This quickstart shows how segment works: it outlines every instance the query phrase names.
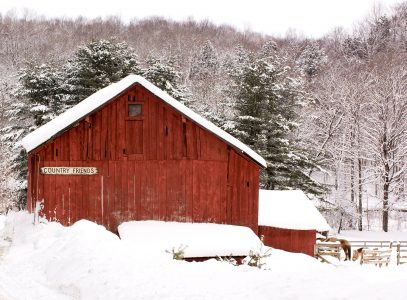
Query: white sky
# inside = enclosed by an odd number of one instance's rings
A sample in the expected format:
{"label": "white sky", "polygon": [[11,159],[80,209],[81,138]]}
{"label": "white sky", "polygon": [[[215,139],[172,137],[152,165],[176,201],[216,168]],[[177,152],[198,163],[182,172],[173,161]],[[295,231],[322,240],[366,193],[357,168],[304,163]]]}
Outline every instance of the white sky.
{"label": "white sky", "polygon": [[372,10],[374,3],[380,2],[385,9],[403,0],[383,0],[379,1],[373,0],[237,0],[233,1],[211,0],[203,0],[199,1],[187,0],[103,0],[96,1],[78,0],[61,1],[57,0],[0,0],[0,12],[5,13],[14,10],[19,15],[25,8],[47,17],[63,16],[70,17],[84,16],[89,18],[110,16],[115,15],[120,16],[125,22],[134,18],[141,19],[150,16],[161,16],[176,20],[184,20],[191,16],[196,20],[208,19],[217,24],[228,24],[242,30],[247,29],[259,32],[276,35],[285,35],[289,29],[293,29],[307,36],[319,37],[340,25],[346,29],[351,29],[354,23],[360,21]]}

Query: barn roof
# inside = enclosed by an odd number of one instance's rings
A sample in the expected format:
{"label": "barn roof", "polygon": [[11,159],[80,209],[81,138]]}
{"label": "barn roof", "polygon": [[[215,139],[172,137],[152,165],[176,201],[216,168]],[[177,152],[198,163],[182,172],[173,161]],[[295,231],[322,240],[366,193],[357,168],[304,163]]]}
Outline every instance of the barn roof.
{"label": "barn roof", "polygon": [[259,208],[258,221],[260,226],[267,226],[290,229],[307,230],[314,229],[318,231],[329,231],[330,227],[325,219],[308,198],[302,190],[259,190]]}
{"label": "barn roof", "polygon": [[232,146],[248,156],[265,168],[267,164],[263,158],[247,146],[229,134],[182,104],[141,76],[135,75],[129,75],[123,79],[104,88],[93,94],[76,105],[34,131],[23,138],[21,142],[25,149],[29,152],[53,138],[57,136],[62,132],[91,113],[95,111],[100,107],[112,99],[121,94],[134,85],[139,84],[151,92],[185,116],[204,128],[211,132]]}

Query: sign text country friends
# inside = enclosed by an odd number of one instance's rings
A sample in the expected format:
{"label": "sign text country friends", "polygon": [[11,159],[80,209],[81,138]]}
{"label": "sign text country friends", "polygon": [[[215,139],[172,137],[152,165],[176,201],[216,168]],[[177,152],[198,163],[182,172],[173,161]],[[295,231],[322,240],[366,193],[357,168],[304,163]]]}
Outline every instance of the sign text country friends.
{"label": "sign text country friends", "polygon": [[98,171],[96,167],[44,167],[40,168],[40,173],[44,175],[94,175],[98,173]]}

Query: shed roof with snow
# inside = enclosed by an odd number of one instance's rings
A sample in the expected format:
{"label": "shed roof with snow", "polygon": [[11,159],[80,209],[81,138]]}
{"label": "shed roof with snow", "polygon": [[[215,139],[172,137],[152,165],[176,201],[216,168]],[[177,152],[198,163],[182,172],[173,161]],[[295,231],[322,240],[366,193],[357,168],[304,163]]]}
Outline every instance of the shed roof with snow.
{"label": "shed roof with snow", "polygon": [[164,101],[176,110],[212,133],[224,141],[248,156],[263,167],[267,167],[264,159],[246,145],[212,123],[185,106],[141,76],[135,75],[129,75],[116,83],[110,85],[93,94],[75,106],[69,109],[49,122],[34,131],[25,137],[21,142],[25,149],[29,152],[33,150],[72,126],[80,120],[98,109],[112,99],[124,92],[132,86],[139,84]]}
{"label": "shed roof with snow", "polygon": [[160,221],[131,221],[122,223],[118,228],[119,235],[122,240],[128,243],[135,245],[140,252],[146,251],[147,255],[162,254],[166,251],[184,249],[184,258],[190,258],[216,257],[223,256],[249,256],[251,251],[255,251],[259,249],[261,242],[257,235],[249,227],[223,224],[199,223],[166,222]]}
{"label": "shed roof with snow", "polygon": [[306,230],[314,229],[318,231],[329,231],[330,227],[325,219],[305,194],[302,190],[259,190],[259,212],[258,216],[259,226],[266,226],[289,229]]}

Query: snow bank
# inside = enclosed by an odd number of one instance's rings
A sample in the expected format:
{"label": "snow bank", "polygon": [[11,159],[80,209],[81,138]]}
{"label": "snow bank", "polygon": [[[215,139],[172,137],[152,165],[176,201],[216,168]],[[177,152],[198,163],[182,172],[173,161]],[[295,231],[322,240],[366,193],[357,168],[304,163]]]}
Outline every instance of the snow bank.
{"label": "snow bank", "polygon": [[173,248],[176,250],[181,247],[186,247],[184,251],[184,257],[206,257],[229,256],[248,256],[251,251],[255,251],[260,248],[261,242],[251,229],[246,227],[230,225],[205,223],[186,223],[155,221],[133,221],[123,223],[118,227],[119,234],[122,240],[133,245],[141,252],[152,255],[157,255],[164,254],[166,250],[170,252]]}
{"label": "snow bank", "polygon": [[259,192],[259,213],[258,217],[259,225],[290,229],[306,230],[315,229],[318,231],[328,231],[331,229],[325,219],[302,191],[298,190],[261,190]]}
{"label": "snow bank", "polygon": [[266,163],[264,159],[246,145],[201,116],[194,112],[142,77],[137,75],[129,75],[123,79],[100,90],[82,101],[78,104],[28,135],[24,138],[21,142],[25,149],[29,152],[47,141],[68,127],[77,122],[87,115],[96,110],[101,106],[135,84],[141,85],[171,106],[181,113],[201,126],[205,128],[220,138],[238,149],[243,153],[245,153],[254,160],[264,167],[266,167]]}
{"label": "snow bank", "polygon": [[245,266],[236,267],[224,262],[219,262],[213,259],[205,262],[191,263],[169,259],[159,260],[151,256],[142,256],[132,248],[132,244],[122,240],[101,226],[88,221],[79,221],[70,227],[64,227],[57,223],[51,222],[33,226],[33,216],[24,212],[10,214],[6,219],[4,228],[11,225],[13,241],[7,254],[1,258],[0,269],[0,299],[5,300],[38,299],[51,300],[80,299],[145,299],[154,300],[171,299],[208,299],[215,300],[232,299],[236,300],[259,299],[309,299],[318,300],[341,299],[359,299],[364,300],[381,299],[404,300],[407,277],[407,266],[377,268],[352,262],[342,262],[337,268],[320,262],[306,255],[291,253],[273,249],[266,261],[266,270]]}

